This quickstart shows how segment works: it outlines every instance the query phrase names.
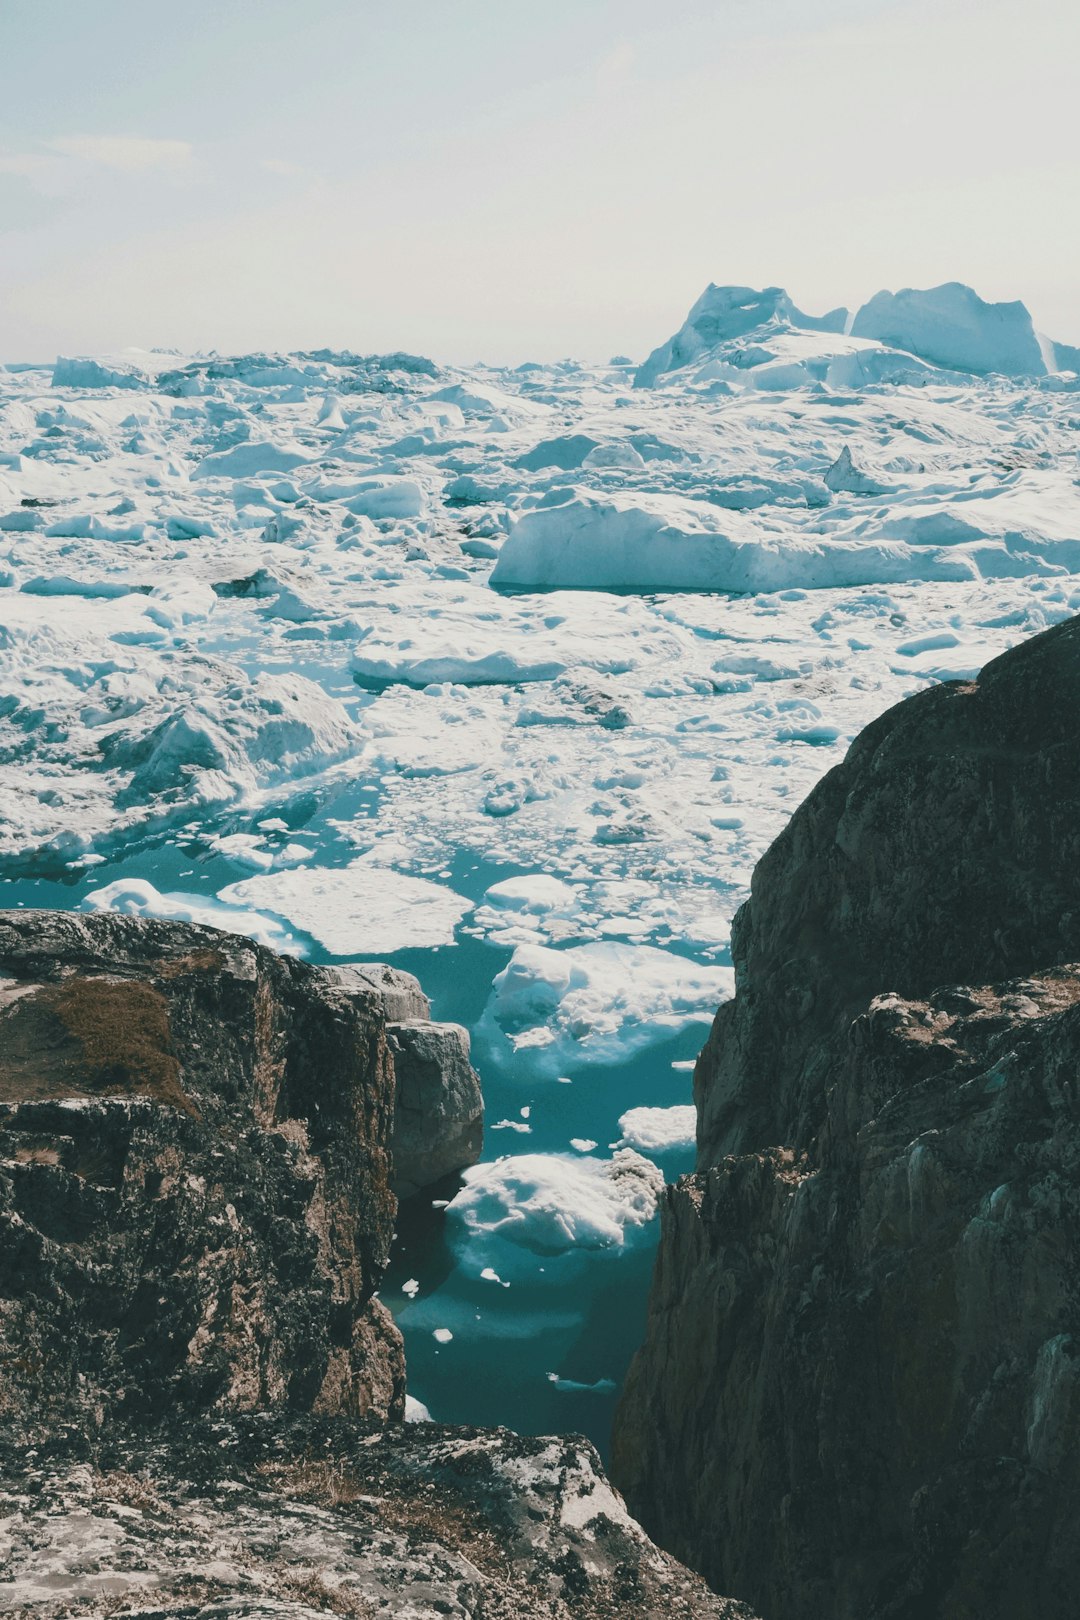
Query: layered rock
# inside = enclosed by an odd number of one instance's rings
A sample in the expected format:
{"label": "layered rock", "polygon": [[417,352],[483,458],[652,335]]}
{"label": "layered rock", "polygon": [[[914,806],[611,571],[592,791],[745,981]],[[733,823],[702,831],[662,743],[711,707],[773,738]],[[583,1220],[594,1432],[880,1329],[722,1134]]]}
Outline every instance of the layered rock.
{"label": "layered rock", "polygon": [[[382,966],[312,967],[215,930],[141,919],[24,911],[0,916],[0,1316],[7,1367],[5,1407],[43,1420],[154,1411],[163,1403],[193,1410],[288,1409],[400,1415],[405,1395],[401,1339],[375,1293],[388,1257],[396,1206],[391,1187],[396,1089],[393,1050],[414,1026],[441,1051],[426,999],[412,977]],[[480,1143],[459,1133],[439,1170],[473,1162]],[[451,1035],[453,1096],[462,1092],[462,1060]],[[440,1091],[435,1059],[426,1076],[430,1096]]]}
{"label": "layered rock", "polygon": [[663,1544],[775,1620],[916,1620],[971,1615],[990,1620],[1071,1612],[1080,1566],[1073,1524],[1080,1505],[1079,1304],[1074,1281],[1080,1252],[1080,966],[1080,621],[1072,620],[993,661],[975,681],[925,690],[872,724],[809,798],[761,862],[733,934],[737,997],[720,1010],[694,1076],[699,1113],[699,1170],[668,1191],[645,1345],[632,1368],[617,1418],[614,1472],[633,1509]]}
{"label": "layered rock", "polygon": [[311,967],[216,930],[113,915],[0,912],[0,1609],[27,1620],[97,1620],[105,1614],[152,1620],[310,1620],[321,1616],[569,1620],[680,1617],[684,1620],[754,1620],[652,1545],[606,1480],[587,1441],[399,1423],[405,1400],[401,1338],[377,1295],[397,1211],[391,1180],[414,1187],[477,1156],[479,1095],[463,1030],[434,1024],[417,981],[385,966]]}

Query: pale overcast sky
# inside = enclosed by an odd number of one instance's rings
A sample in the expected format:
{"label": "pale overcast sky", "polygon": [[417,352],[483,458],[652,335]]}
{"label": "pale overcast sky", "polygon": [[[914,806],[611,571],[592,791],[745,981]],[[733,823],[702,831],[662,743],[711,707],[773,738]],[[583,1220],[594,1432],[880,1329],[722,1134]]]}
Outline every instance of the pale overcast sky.
{"label": "pale overcast sky", "polygon": [[643,353],[672,332],[707,281],[783,285],[810,312],[861,301],[880,288],[965,280],[990,299],[1022,297],[1049,335],[1080,343],[1080,127],[1076,98],[1080,8],[1070,0],[544,0],[0,0],[0,359],[36,359],[136,345],[231,351],[261,347],[407,348],[455,362]]}

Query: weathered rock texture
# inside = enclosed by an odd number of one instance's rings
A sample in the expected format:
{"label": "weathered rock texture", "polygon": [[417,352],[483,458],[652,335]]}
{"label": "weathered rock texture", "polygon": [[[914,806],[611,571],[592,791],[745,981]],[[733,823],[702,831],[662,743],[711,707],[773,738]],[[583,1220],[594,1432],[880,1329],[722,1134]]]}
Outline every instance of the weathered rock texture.
{"label": "weathered rock texture", "polygon": [[0,1449],[0,1610],[26,1620],[101,1620],[105,1616],[144,1620],[306,1620],[326,1614],[369,1620],[392,1614],[407,1620],[524,1620],[754,1620],[749,1610],[711,1594],[701,1580],[652,1546],[606,1481],[593,1448],[581,1438],[523,1438],[507,1432],[406,1424],[375,1433],[347,1420],[276,1422],[254,1419],[174,1426],[153,1441],[116,1430],[91,1447],[75,1435],[26,1461]]}
{"label": "weathered rock texture", "polygon": [[4,1350],[3,1411],[24,1411],[50,1424],[63,1414],[152,1413],[162,1407],[221,1410],[284,1409],[397,1415],[405,1392],[400,1336],[374,1294],[386,1263],[396,1208],[390,1186],[395,1080],[387,1017],[399,1035],[430,1010],[414,979],[385,967],[311,967],[214,930],[130,918],[19,911],[0,915],[0,1324]]}
{"label": "weathered rock texture", "polygon": [[737,997],[720,1010],[694,1076],[699,1112],[699,1170],[668,1191],[645,1345],[631,1371],[617,1418],[614,1474],[639,1517],[660,1542],[775,1620],[976,1620],[1024,1620],[1073,1613],[1080,1584],[1080,1097],[1080,830],[1080,621],[1069,621],[992,662],[976,682],[935,686],[869,726],[761,861],[733,936]]}
{"label": "weathered rock texture", "polygon": [[483,1133],[483,1101],[478,1077],[471,1066],[469,1035],[462,1026],[421,1020],[389,1025],[388,1034],[397,1081],[394,1132],[394,1190],[399,1198],[406,1198],[480,1158]]}
{"label": "weathered rock texture", "polygon": [[[401,1339],[376,1294],[394,1224],[391,1144],[415,1182],[475,1156],[477,1093],[463,1032],[433,1024],[416,981],[385,967],[313,968],[212,930],[123,917],[0,912],[0,1611],[27,1619],[314,1620],[315,1616],[569,1620],[753,1620],[651,1544],[607,1482],[587,1441],[396,1423],[405,1401]],[[404,1078],[395,1122],[395,1063]]]}

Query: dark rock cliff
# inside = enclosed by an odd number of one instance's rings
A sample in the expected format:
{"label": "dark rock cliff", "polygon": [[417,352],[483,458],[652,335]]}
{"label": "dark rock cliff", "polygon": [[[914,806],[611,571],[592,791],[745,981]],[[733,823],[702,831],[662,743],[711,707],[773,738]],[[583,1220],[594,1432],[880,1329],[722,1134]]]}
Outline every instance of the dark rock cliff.
{"label": "dark rock cliff", "polygon": [[812,794],[760,863],[733,935],[737,996],[720,1010],[694,1076],[699,1112],[699,1169],[668,1191],[645,1344],[632,1368],[617,1416],[613,1474],[647,1529],[669,1548],[774,1620],[1042,1619],[1074,1613],[1080,1578],[1080,1382],[1080,1097],[1080,621],[1072,620],[993,661],[974,683],[950,683],[923,692],[873,723]]}

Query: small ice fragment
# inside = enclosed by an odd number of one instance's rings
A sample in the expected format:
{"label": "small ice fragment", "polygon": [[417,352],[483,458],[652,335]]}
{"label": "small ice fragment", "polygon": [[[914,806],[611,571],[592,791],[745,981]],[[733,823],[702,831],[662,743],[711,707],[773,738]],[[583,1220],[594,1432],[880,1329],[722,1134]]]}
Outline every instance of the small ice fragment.
{"label": "small ice fragment", "polygon": [[453,1333],[448,1328],[438,1328],[434,1330],[433,1335],[437,1342],[444,1344],[451,1342],[453,1338]]}
{"label": "small ice fragment", "polygon": [[593,1151],[598,1145],[595,1140],[582,1138],[570,1138],[570,1145],[577,1151],[581,1153],[587,1153]]}
{"label": "small ice fragment", "polygon": [[410,1298],[415,1298],[419,1291],[420,1285],[418,1280],[414,1279],[410,1279],[402,1285],[402,1292]]}
{"label": "small ice fragment", "polygon": [[532,1109],[528,1106],[520,1108],[520,1117],[528,1121]]}
{"label": "small ice fragment", "polygon": [[676,1071],[685,1072],[693,1071],[696,1065],[696,1059],[688,1059],[686,1060],[676,1060],[671,1063],[671,1068]]}

